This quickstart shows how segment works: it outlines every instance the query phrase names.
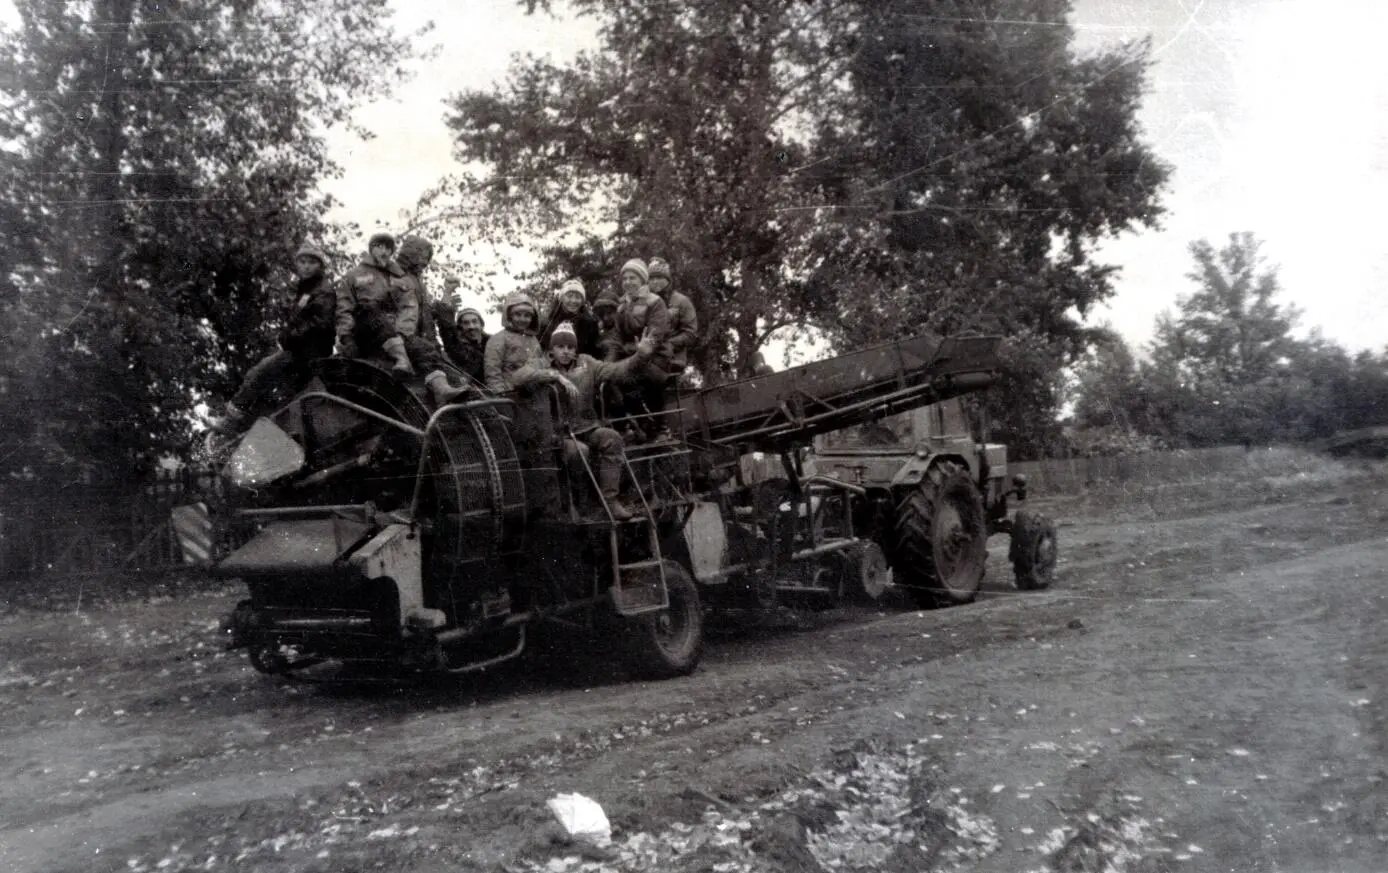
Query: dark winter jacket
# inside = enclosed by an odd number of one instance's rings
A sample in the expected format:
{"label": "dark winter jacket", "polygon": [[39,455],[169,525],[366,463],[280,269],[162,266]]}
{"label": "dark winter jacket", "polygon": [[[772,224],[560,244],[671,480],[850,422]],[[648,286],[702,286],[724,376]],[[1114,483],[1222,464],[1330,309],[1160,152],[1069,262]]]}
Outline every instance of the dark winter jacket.
{"label": "dark winter jacket", "polygon": [[599,349],[600,331],[597,319],[588,303],[584,302],[578,313],[571,315],[562,312],[562,297],[553,302],[543,322],[539,337],[542,347],[548,350],[550,337],[560,323],[568,322],[573,326],[577,339],[578,353],[597,357],[601,354]]}
{"label": "dark winter jacket", "polygon": [[457,312],[448,300],[437,300],[431,305],[433,319],[438,331],[445,354],[459,369],[480,384],[485,382],[484,353],[490,336],[484,332],[479,342],[473,342],[467,339],[458,324],[458,320],[464,313],[472,312],[480,316],[475,310],[469,308]]}
{"label": "dark winter jacket", "polygon": [[669,337],[672,365],[680,370],[684,369],[688,363],[688,356],[697,341],[698,329],[698,320],[697,313],[691,299],[679,291],[667,288],[666,293],[662,297],[666,303],[669,315],[670,332]]}
{"label": "dark winter jacket", "polygon": [[335,288],[336,299],[335,332],[339,339],[352,339],[355,326],[355,315],[359,306],[366,305],[376,306],[388,313],[398,313],[401,305],[400,290],[393,285],[391,280],[404,276],[403,270],[392,260],[377,262],[369,253],[362,256],[361,261],[340,279]]}
{"label": "dark winter jacket", "polygon": [[392,291],[397,301],[396,322],[396,329],[402,337],[416,336],[434,343],[438,342],[437,333],[422,281],[418,276],[407,273],[403,276],[391,278]]}
{"label": "dark winter jacket", "polygon": [[664,301],[647,287],[644,287],[631,298],[624,297],[619,307],[616,320],[617,328],[627,354],[634,353],[637,344],[646,336],[655,348],[653,358],[660,362],[668,362],[672,354],[669,343],[670,329],[670,318],[668,309]]}
{"label": "dark winter jacket", "polygon": [[396,261],[403,274],[391,280],[400,303],[396,320],[397,329],[402,337],[417,336],[433,344],[438,345],[438,337],[421,274],[432,258],[433,246],[421,237],[409,236],[402,240],[396,256]]}
{"label": "dark winter jacket", "polygon": [[322,273],[311,278],[299,280],[296,284],[294,300],[278,339],[281,348],[298,359],[311,360],[332,355],[335,335],[336,294],[333,283]]}
{"label": "dark winter jacket", "polygon": [[615,323],[616,312],[620,305],[620,299],[616,292],[608,289],[599,294],[596,302],[604,304],[604,309],[610,304],[612,315],[607,327],[597,313],[600,307],[595,307],[595,317],[598,327],[598,351],[594,357],[610,362],[616,361],[625,353],[619,331]]}

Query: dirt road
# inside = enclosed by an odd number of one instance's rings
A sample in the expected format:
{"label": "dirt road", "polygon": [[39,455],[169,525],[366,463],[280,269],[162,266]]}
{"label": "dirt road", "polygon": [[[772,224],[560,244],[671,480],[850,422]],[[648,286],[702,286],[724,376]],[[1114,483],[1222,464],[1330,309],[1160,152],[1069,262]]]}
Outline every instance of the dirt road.
{"label": "dirt road", "polygon": [[[253,673],[240,655],[220,653],[216,625],[236,591],[67,613],[11,613],[0,620],[0,871],[576,870],[1383,871],[1388,853],[1388,603],[1388,472],[1346,467],[1320,475],[1153,489],[1096,501],[1053,502],[1044,509],[1062,519],[1060,582],[1048,593],[1011,592],[1000,540],[995,543],[988,594],[978,604],[944,611],[857,611],[807,617],[799,626],[715,636],[695,676],[665,683],[618,682],[585,667],[567,680],[519,668],[426,691],[353,693],[279,684]],[[614,843],[601,851],[561,841],[544,802],[570,790],[598,799],[613,823]]]}

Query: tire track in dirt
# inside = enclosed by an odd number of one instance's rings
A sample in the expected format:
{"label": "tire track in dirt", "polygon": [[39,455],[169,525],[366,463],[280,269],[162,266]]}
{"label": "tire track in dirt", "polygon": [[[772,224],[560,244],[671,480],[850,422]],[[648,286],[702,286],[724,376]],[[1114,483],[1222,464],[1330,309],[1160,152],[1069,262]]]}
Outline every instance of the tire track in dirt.
{"label": "tire track in dirt", "polygon": [[[704,670],[688,681],[655,685],[597,685],[586,691],[542,685],[525,692],[485,688],[466,703],[436,695],[383,702],[320,694],[287,696],[262,689],[245,692],[247,708],[225,701],[218,717],[263,718],[276,727],[293,730],[327,714],[343,726],[340,735],[312,744],[254,748],[261,778],[249,775],[242,761],[215,762],[195,753],[173,787],[162,773],[138,787],[148,790],[90,798],[95,805],[51,824],[55,831],[107,834],[114,845],[160,842],[159,830],[188,833],[188,825],[204,827],[233,811],[241,815],[239,828],[254,837],[298,820],[311,824],[314,817],[256,800],[240,800],[281,782],[326,804],[346,794],[341,783],[354,777],[386,789],[418,783],[483,761],[499,772],[539,759],[544,765],[518,771],[521,779],[551,785],[575,770],[615,776],[626,760],[674,755],[675,749],[696,748],[723,762],[791,753],[795,738],[819,731],[846,712],[880,713],[881,694],[910,696],[931,685],[925,670],[968,654],[973,661],[1024,643],[1043,647],[1046,639],[1072,635],[1065,622],[1112,608],[1122,610],[1136,598],[1165,593],[1165,575],[1189,574],[1195,554],[1153,573],[1118,573],[1132,555],[1062,569],[1065,587],[1051,592],[994,598],[975,607],[870,620],[858,613],[810,632],[722,641],[714,646]],[[536,788],[492,792],[473,826],[506,821],[507,812]],[[141,817],[119,814],[131,796],[168,796],[159,814],[142,816],[157,833],[137,837]],[[671,712],[693,716],[657,736],[621,728]],[[210,724],[182,712],[164,726],[172,737],[203,736]],[[56,846],[36,869],[88,864],[93,856]],[[239,671],[224,661],[195,679],[200,687],[223,682],[245,686]],[[1086,523],[1061,529],[1079,543],[1099,539],[1114,529]],[[690,770],[682,764],[662,776],[656,794],[674,792]],[[24,786],[36,818],[52,814],[51,802],[36,796],[41,784]],[[1217,542],[1208,549],[1209,567],[1239,563]],[[1173,522],[1169,536],[1211,527],[1212,519]],[[235,804],[224,804],[213,790],[239,778],[246,784],[234,791]],[[1275,507],[1228,514],[1234,518],[1282,518]],[[0,843],[25,843],[23,831],[8,827]],[[182,779],[204,763],[211,767],[199,780]],[[813,740],[802,753],[822,748],[824,740]],[[208,803],[186,804],[191,791]],[[181,809],[173,821],[163,815]]]}

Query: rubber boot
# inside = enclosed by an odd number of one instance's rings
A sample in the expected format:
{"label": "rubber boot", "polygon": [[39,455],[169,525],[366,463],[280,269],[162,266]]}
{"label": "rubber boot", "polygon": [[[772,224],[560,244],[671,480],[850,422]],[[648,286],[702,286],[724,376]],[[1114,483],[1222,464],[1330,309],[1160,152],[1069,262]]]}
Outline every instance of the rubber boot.
{"label": "rubber boot", "polygon": [[415,374],[401,337],[395,336],[386,340],[382,346],[384,353],[393,360],[391,372],[399,376],[407,376]]}
{"label": "rubber boot", "polygon": [[456,402],[471,390],[466,387],[453,387],[448,383],[446,374],[439,369],[431,372],[426,376],[425,380],[436,405],[440,407]]}
{"label": "rubber boot", "polygon": [[225,436],[232,436],[244,429],[246,414],[233,403],[227,403],[225,413],[222,417],[207,417],[207,427],[213,432]]}
{"label": "rubber boot", "polygon": [[604,464],[599,467],[598,478],[601,492],[611,516],[618,521],[628,521],[635,515],[621,500],[619,494],[622,471],[619,466]]}

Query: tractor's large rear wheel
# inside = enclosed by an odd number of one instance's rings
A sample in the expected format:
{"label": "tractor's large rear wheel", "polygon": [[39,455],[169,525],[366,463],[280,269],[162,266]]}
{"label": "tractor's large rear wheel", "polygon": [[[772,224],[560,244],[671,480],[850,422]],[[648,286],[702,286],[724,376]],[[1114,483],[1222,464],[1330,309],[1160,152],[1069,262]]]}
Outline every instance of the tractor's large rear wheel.
{"label": "tractor's large rear wheel", "polygon": [[667,559],[663,564],[669,605],[666,610],[623,620],[627,663],[632,673],[643,678],[663,679],[692,673],[700,659],[703,639],[703,614],[696,583],[681,564]]}
{"label": "tractor's large rear wheel", "polygon": [[956,605],[971,602],[977,596],[984,573],[987,555],[987,528],[982,498],[965,468],[950,462],[943,462],[931,468],[921,485],[907,493],[896,507],[891,555],[895,582],[906,588],[920,605],[927,607]]}

